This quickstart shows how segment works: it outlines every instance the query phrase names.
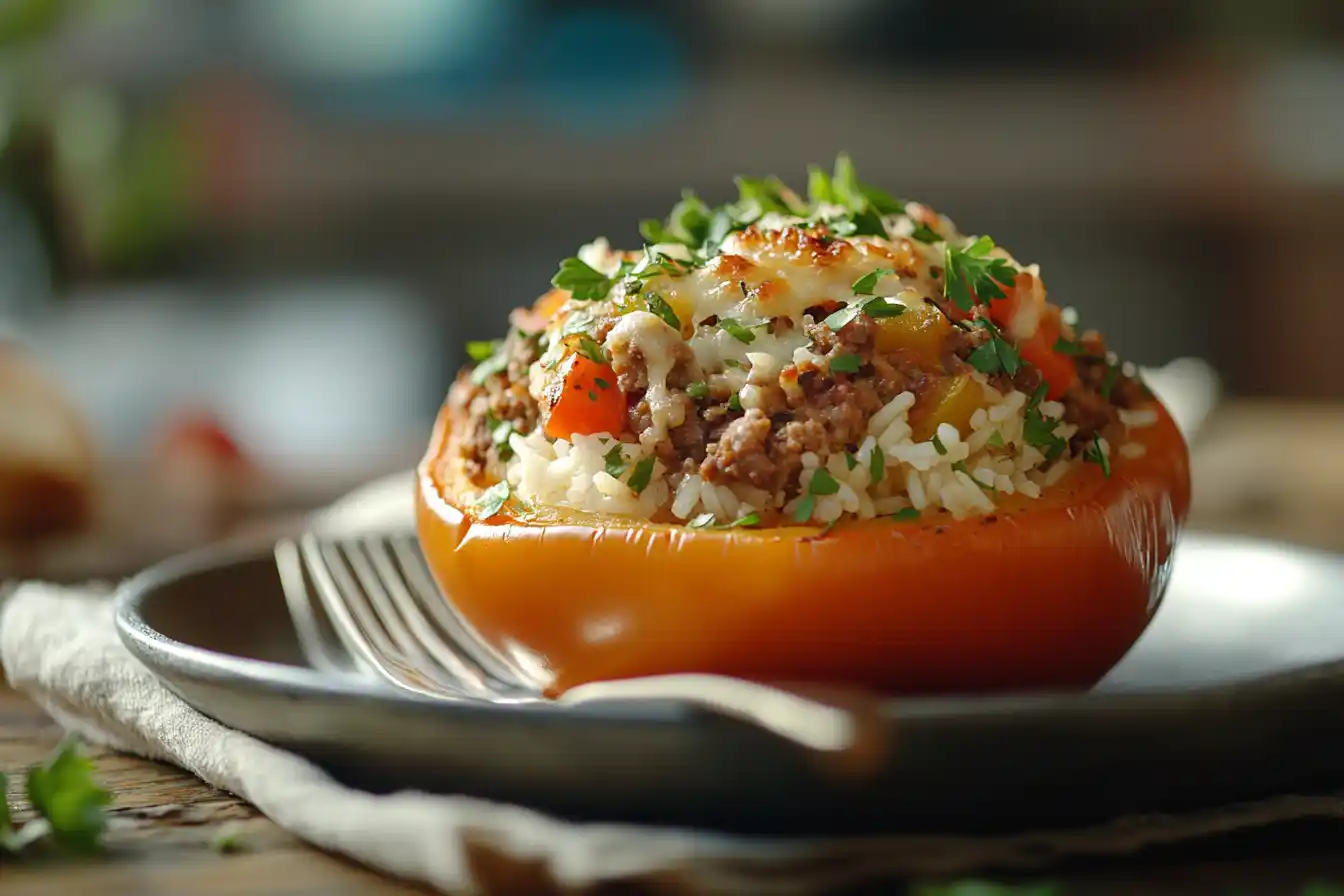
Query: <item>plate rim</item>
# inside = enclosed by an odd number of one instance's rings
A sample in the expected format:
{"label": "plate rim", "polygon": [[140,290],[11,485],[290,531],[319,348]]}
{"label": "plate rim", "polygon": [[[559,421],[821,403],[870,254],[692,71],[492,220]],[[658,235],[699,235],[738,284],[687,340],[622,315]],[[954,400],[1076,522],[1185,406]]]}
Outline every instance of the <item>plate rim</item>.
{"label": "plate rim", "polygon": [[[157,667],[162,663],[197,680],[245,682],[252,686],[299,696],[321,696],[349,700],[393,701],[421,710],[494,714],[528,712],[542,719],[603,723],[680,724],[698,711],[692,705],[675,699],[619,700],[567,705],[545,701],[517,704],[472,699],[458,700],[415,694],[354,675],[341,676],[304,667],[222,653],[177,640],[152,627],[142,615],[142,606],[152,593],[172,583],[205,571],[263,559],[273,548],[273,538],[266,537],[201,548],[155,564],[120,584],[113,592],[114,622],[121,643],[162,682],[172,685]],[[978,721],[1008,713],[1028,712],[1040,716],[1122,708],[1146,709],[1260,689],[1344,669],[1344,656],[1270,674],[1174,691],[1041,691],[983,695],[907,696],[881,699],[880,710],[883,719],[926,720],[953,718]],[[1181,543],[1191,538],[1234,550],[1275,551],[1337,566],[1344,575],[1344,555],[1305,546],[1245,536],[1205,532],[1185,532]]]}

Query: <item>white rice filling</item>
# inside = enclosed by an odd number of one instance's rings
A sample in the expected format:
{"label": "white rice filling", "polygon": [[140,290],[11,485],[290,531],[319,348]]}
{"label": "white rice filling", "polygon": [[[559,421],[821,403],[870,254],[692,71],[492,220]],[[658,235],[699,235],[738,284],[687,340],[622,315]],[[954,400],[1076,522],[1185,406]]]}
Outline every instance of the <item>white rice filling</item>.
{"label": "white rice filling", "polygon": [[[576,436],[572,441],[547,439],[540,431],[509,437],[514,454],[507,467],[509,482],[516,496],[536,504],[567,506],[584,511],[647,519],[664,510],[683,522],[708,513],[722,524],[768,510],[781,510],[792,520],[803,501],[812,501],[811,523],[824,524],[847,518],[867,519],[911,508],[920,511],[944,509],[957,519],[994,513],[997,496],[1019,494],[1034,498],[1066,476],[1080,461],[1066,456],[1051,464],[1040,450],[1024,441],[1026,394],[985,389],[989,405],[973,414],[966,437],[948,423],[938,427],[936,439],[916,442],[907,416],[916,399],[910,391],[897,395],[871,418],[867,435],[849,460],[841,453],[823,459],[810,452],[802,455],[801,493],[786,501],[784,494],[772,495],[746,483],[712,484],[695,474],[671,473],[655,458],[647,485],[637,494],[629,482],[640,462],[654,456],[646,445],[620,442],[606,435]],[[812,492],[811,482],[823,467],[836,484],[829,494]],[[883,462],[881,480],[873,482],[872,458],[879,448]],[[1063,407],[1047,401],[1039,407],[1044,416],[1061,417]],[[1060,423],[1054,432],[1067,440],[1077,428]],[[1134,456],[1132,447],[1123,444],[1120,455]],[[1145,417],[1125,421],[1130,426],[1143,425]],[[619,446],[619,463],[609,455]]]}

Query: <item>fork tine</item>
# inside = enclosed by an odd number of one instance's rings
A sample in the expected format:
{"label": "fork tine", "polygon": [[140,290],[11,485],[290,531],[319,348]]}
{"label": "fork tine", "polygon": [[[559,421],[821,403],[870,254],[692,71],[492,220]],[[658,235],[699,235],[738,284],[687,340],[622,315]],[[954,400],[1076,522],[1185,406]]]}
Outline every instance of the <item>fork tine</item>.
{"label": "fork tine", "polygon": [[352,657],[361,667],[388,682],[406,690],[439,697],[462,696],[461,692],[451,690],[411,668],[398,658],[397,652],[341,557],[339,550],[310,533],[300,538],[298,551],[313,587],[338,637]]}
{"label": "fork tine", "polygon": [[371,601],[399,646],[419,670],[448,686],[481,695],[490,695],[494,691],[487,686],[481,670],[466,661],[441,638],[427,622],[409,591],[402,575],[387,552],[386,538],[371,537],[347,546],[347,554]]}
{"label": "fork tine", "polygon": [[399,566],[410,597],[441,635],[439,641],[460,659],[473,665],[486,676],[507,688],[534,691],[540,686],[536,679],[486,643],[456,612],[434,582],[417,540],[413,534],[387,539]]}
{"label": "fork tine", "polygon": [[327,617],[314,605],[297,544],[292,539],[278,541],[274,549],[274,557],[286,602],[303,652],[316,669],[326,672],[349,672],[353,656],[338,643],[333,644],[333,639],[338,638]]}

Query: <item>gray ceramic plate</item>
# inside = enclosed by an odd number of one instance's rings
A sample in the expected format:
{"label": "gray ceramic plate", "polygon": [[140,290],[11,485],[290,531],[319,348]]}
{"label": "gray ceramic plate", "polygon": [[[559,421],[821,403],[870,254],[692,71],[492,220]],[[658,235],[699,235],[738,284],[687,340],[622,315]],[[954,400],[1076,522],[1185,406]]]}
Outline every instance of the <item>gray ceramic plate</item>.
{"label": "gray ceramic plate", "polygon": [[121,589],[117,620],[125,644],[187,702],[223,723],[313,758],[344,780],[372,789],[411,788],[457,792],[530,805],[569,817],[702,826],[769,834],[908,830],[967,833],[1087,823],[1132,813],[1181,810],[1344,784],[1344,558],[1272,544],[1191,534],[1182,543],[1169,593],[1152,626],[1126,659],[1091,693],[967,699],[895,700],[884,705],[882,722],[890,737],[876,763],[825,762],[745,725],[668,702],[575,707],[467,705],[428,701],[359,679],[323,676],[303,663],[267,546],[180,558],[142,574]]}

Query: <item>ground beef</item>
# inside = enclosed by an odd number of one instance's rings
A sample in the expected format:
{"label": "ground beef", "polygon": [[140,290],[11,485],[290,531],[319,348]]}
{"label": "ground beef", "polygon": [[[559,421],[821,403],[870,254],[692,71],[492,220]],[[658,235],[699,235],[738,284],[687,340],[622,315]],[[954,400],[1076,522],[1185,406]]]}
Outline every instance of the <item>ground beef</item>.
{"label": "ground beef", "polygon": [[528,368],[539,358],[539,346],[536,336],[525,336],[515,329],[505,340],[500,349],[508,360],[501,372],[484,378],[480,384],[473,382],[471,369],[463,370],[449,394],[449,401],[458,417],[468,421],[462,440],[462,455],[466,472],[474,481],[481,481],[487,475],[493,479],[503,478],[504,465],[511,453],[505,441],[495,442],[495,430],[506,422],[511,430],[526,435],[537,426],[539,415],[538,407],[528,390]]}
{"label": "ground beef", "polygon": [[[968,357],[992,337],[988,327],[953,327],[939,369],[930,371],[903,352],[881,353],[876,350],[876,323],[860,314],[837,333],[820,322],[836,308],[822,305],[808,311],[814,322],[803,325],[814,353],[821,356],[858,355],[859,374],[830,373],[806,363],[793,370],[795,386],[784,389],[776,382],[758,384],[754,406],[744,410],[730,403],[732,392],[723,375],[705,376],[688,345],[672,345],[674,363],[666,381],[674,401],[681,402],[686,420],[657,442],[657,454],[670,471],[697,472],[710,482],[742,482],[771,493],[796,491],[804,453],[829,454],[855,450],[867,435],[868,420],[886,403],[905,390],[922,396],[944,376],[968,372]],[[537,357],[537,340],[513,336],[506,342],[507,370],[474,386],[465,373],[454,390],[454,400],[462,402],[470,422],[464,442],[470,471],[501,476],[504,462],[493,428],[507,420],[517,432],[528,433],[538,424],[538,410],[527,390],[527,368]],[[1070,442],[1079,451],[1099,433],[1113,439],[1118,435],[1118,410],[1148,399],[1140,381],[1111,371],[1106,346],[1096,333],[1081,336],[1082,353],[1077,359],[1079,378],[1061,399],[1065,420],[1079,429]],[[628,404],[626,439],[642,437],[654,426],[646,397],[649,384],[647,362],[635,345],[613,353],[612,364]],[[990,378],[996,388],[1034,394],[1042,382],[1039,370],[1027,364],[1011,376],[1001,373]],[[705,385],[696,399],[685,391],[693,383]]]}

